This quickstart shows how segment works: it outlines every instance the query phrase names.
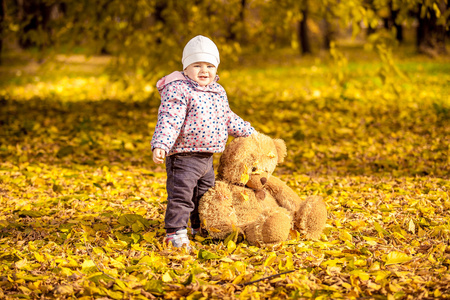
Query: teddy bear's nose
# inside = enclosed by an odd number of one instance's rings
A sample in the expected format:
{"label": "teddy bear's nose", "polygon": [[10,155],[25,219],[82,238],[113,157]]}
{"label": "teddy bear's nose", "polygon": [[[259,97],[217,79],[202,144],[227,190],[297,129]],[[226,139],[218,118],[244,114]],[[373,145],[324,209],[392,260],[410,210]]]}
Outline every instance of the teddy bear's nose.
{"label": "teddy bear's nose", "polygon": [[264,185],[265,185],[267,181],[267,178],[263,177],[260,179],[260,180],[263,186]]}

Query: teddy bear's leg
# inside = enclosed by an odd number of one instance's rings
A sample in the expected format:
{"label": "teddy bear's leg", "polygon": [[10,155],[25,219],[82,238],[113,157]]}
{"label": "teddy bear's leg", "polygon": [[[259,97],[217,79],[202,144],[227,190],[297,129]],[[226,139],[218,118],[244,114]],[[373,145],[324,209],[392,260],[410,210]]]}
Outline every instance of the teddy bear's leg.
{"label": "teddy bear's leg", "polygon": [[234,209],[232,205],[232,194],[227,184],[221,181],[216,181],[215,186],[206,192],[200,200],[199,207],[199,214],[202,225],[209,233],[213,238],[222,239],[226,238],[233,230],[233,228],[237,223],[237,217]]}
{"label": "teddy bear's leg", "polygon": [[294,218],[294,228],[300,232],[305,234],[307,238],[315,239],[319,238],[325,226],[327,218],[327,213],[326,206],[321,196],[310,196],[300,204],[300,208],[296,212]]}
{"label": "teddy bear's leg", "polygon": [[291,214],[285,209],[281,207],[277,207],[263,211],[256,221],[248,225],[245,229],[246,237],[250,244],[260,246],[278,243],[288,239],[292,222]]}

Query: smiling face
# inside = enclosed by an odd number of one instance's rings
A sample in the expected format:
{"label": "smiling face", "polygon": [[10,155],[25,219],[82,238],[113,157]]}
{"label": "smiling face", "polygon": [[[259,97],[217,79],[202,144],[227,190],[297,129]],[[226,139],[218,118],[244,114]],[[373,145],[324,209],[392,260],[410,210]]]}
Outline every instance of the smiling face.
{"label": "smiling face", "polygon": [[212,64],[204,62],[197,62],[189,65],[184,71],[185,74],[191,79],[195,81],[201,86],[206,86],[213,82],[216,76],[217,70],[217,68]]}

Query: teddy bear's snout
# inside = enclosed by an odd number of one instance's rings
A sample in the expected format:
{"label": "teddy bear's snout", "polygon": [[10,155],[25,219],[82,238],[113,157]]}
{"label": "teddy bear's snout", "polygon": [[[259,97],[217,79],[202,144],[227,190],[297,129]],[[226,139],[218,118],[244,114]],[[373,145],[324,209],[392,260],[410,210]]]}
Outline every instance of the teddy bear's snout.
{"label": "teddy bear's snout", "polygon": [[263,186],[264,185],[265,185],[267,181],[267,178],[266,177],[262,177],[260,180]]}

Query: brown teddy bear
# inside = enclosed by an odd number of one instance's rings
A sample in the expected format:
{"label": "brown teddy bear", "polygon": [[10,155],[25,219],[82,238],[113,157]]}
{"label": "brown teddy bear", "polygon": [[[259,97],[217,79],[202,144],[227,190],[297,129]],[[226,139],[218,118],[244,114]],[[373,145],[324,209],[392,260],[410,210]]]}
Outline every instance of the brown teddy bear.
{"label": "brown teddy bear", "polygon": [[315,239],[319,237],[325,225],[327,217],[326,206],[321,197],[315,196],[309,197],[305,200],[301,200],[297,194],[281,180],[272,175],[278,163],[282,163],[287,152],[285,142],[279,139],[273,139],[261,133],[254,133],[250,137],[234,139],[226,148],[220,159],[218,171],[218,177],[214,187],[209,190],[200,200],[199,209],[200,218],[203,226],[213,238],[224,239],[238,227],[242,230],[250,244],[259,246],[275,244],[287,240],[292,228],[309,237]]}

